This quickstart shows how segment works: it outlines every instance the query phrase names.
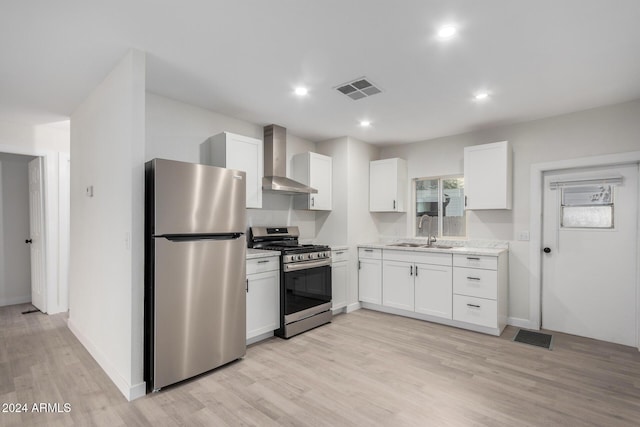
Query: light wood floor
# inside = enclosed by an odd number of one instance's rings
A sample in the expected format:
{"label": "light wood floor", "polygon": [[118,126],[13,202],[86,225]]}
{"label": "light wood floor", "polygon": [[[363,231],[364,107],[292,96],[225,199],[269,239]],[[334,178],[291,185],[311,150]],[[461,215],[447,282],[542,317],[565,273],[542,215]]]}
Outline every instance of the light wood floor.
{"label": "light wood floor", "polygon": [[79,425],[131,426],[140,425],[230,426],[245,425],[272,426],[515,426],[638,425],[640,418],[640,355],[637,349],[555,333],[553,351],[511,342],[516,329],[508,328],[500,338],[365,310],[337,316],[332,323],[287,341],[275,338],[249,347],[245,359],[198,378],[128,403],[68,329],[63,315],[20,314],[28,305],[0,308],[0,403],[71,403],[71,413],[0,414],[0,426],[48,425],[52,426]]}

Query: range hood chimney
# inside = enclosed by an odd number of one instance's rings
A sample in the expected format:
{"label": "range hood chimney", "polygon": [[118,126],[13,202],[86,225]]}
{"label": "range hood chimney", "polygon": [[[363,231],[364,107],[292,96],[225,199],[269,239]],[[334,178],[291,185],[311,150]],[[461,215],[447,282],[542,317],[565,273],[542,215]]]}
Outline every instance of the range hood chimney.
{"label": "range hood chimney", "polygon": [[273,124],[264,127],[264,165],[263,190],[268,191],[277,192],[283,194],[310,194],[319,192],[315,189],[286,177],[286,164],[287,160],[286,151],[286,128]]}

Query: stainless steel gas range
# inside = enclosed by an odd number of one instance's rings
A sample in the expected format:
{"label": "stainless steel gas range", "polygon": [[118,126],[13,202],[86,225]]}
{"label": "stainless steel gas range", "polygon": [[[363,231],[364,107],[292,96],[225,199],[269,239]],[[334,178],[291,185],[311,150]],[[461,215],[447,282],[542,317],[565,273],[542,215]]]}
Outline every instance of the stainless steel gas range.
{"label": "stainless steel gas range", "polygon": [[250,227],[250,233],[249,246],[253,248],[280,251],[280,304],[281,326],[274,334],[283,338],[288,338],[324,324],[329,323],[332,317],[331,308],[331,249],[325,245],[301,245],[298,240],[299,234],[299,227],[292,226],[286,227]]}

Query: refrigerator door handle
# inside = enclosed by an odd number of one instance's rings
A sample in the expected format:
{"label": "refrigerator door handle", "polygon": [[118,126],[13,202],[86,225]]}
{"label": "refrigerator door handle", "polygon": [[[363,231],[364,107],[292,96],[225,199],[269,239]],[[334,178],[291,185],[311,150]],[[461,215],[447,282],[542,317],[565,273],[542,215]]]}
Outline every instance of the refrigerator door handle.
{"label": "refrigerator door handle", "polygon": [[238,239],[244,235],[244,233],[230,233],[228,234],[199,234],[197,235],[193,234],[157,235],[153,237],[158,238],[163,238],[173,242],[197,241],[198,240],[234,240]]}

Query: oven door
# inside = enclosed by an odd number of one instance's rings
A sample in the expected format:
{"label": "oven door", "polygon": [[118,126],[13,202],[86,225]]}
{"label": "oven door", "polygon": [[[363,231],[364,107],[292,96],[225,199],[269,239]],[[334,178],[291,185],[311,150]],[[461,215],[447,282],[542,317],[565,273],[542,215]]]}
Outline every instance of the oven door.
{"label": "oven door", "polygon": [[285,265],[283,276],[284,315],[289,315],[295,313],[320,305],[331,302],[331,265],[312,266],[318,262],[312,261],[308,263],[300,263]]}

